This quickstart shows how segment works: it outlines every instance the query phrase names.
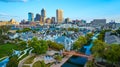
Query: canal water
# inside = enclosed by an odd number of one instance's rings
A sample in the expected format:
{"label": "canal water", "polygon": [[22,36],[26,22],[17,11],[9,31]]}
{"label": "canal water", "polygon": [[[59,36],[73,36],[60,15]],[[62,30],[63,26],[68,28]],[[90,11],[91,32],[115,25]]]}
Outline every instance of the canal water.
{"label": "canal water", "polygon": [[[73,56],[69,58],[62,66],[63,67],[84,67],[85,63],[89,60],[88,59],[84,57]],[[93,41],[96,39],[97,39],[98,34],[97,34],[93,36],[92,39],[91,43],[89,45],[85,46],[83,46],[80,50],[80,52],[82,52],[86,54],[87,55],[91,55],[91,53],[90,49],[91,49],[93,45]]]}
{"label": "canal water", "polygon": [[[9,61],[9,57],[6,57],[5,59],[0,62],[0,67],[6,67],[6,65]],[[14,50],[12,55],[18,55],[16,56],[21,57],[20,53],[21,55],[21,51]],[[23,50],[24,54],[25,55],[30,48]]]}

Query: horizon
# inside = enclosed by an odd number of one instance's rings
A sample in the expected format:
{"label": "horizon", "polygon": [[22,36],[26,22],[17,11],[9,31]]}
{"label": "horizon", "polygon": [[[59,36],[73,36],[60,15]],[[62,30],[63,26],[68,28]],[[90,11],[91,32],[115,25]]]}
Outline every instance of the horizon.
{"label": "horizon", "polygon": [[0,0],[0,4],[2,5],[0,8],[0,20],[5,21],[7,21],[13,18],[17,21],[19,21],[19,22],[24,19],[27,20],[28,16],[28,12],[30,12],[34,13],[34,18],[37,13],[41,14],[41,9],[44,8],[45,8],[46,12],[46,16],[50,18],[52,17],[56,17],[56,9],[62,9],[63,11],[63,13],[64,19],[68,17],[73,20],[77,19],[81,20],[82,19],[86,20],[87,22],[88,23],[94,19],[107,19],[107,22],[110,22],[110,20],[115,20],[116,22],[120,22],[120,8],[119,6],[120,0],[83,0],[85,1],[81,0],[68,0],[70,1],[66,0],[33,0],[35,1],[31,0]]}

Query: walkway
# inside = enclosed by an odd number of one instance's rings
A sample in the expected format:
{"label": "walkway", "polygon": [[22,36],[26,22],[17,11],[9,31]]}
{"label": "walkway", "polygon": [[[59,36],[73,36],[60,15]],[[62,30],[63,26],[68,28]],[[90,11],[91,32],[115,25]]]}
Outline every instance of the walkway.
{"label": "walkway", "polygon": [[18,67],[22,67],[23,66],[25,61],[29,58],[33,56],[35,54],[31,54],[29,55],[20,61],[19,62]]}
{"label": "walkway", "polygon": [[69,51],[67,52],[63,52],[63,55],[71,55],[78,56],[82,57],[80,56],[88,58],[88,60],[92,60],[92,58],[94,57],[90,56],[77,52],[73,51]]}
{"label": "walkway", "polygon": [[35,55],[36,54],[31,54],[33,55],[29,55],[19,62],[18,67],[27,66],[32,67],[34,63],[38,61],[42,61],[43,59],[46,65],[47,64],[50,63],[55,62],[55,60],[54,59],[50,60],[46,60],[45,61],[44,58],[44,55],[40,55],[35,57],[32,63],[28,64],[24,64],[25,61],[29,58]]}
{"label": "walkway", "polygon": [[61,63],[57,64],[54,64],[50,66],[53,67],[60,67],[73,55],[70,55],[66,56],[66,57],[62,59]]}

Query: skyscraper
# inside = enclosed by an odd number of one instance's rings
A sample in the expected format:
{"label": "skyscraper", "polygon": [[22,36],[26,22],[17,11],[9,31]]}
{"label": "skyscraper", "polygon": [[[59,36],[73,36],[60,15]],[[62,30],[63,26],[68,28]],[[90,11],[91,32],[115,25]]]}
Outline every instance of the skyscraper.
{"label": "skyscraper", "polygon": [[34,14],[30,12],[28,14],[28,21],[34,21]]}
{"label": "skyscraper", "polygon": [[63,21],[63,11],[61,9],[57,9],[56,12],[57,23],[62,23]]}
{"label": "skyscraper", "polygon": [[49,18],[47,18],[46,21],[47,24],[51,24],[51,19]]}
{"label": "skyscraper", "polygon": [[55,23],[55,17],[52,17],[51,19],[51,23]]}
{"label": "skyscraper", "polygon": [[65,24],[66,23],[70,22],[70,18],[66,18],[65,20]]}
{"label": "skyscraper", "polygon": [[40,14],[36,14],[35,21],[40,21]]}
{"label": "skyscraper", "polygon": [[46,10],[44,8],[41,10],[42,22],[45,22],[46,16]]}

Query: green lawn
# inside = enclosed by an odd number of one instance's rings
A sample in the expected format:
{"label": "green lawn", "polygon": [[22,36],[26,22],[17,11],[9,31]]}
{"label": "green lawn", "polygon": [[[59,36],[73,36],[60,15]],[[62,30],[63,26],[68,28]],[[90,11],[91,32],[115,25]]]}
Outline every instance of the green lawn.
{"label": "green lawn", "polygon": [[27,66],[23,65],[22,67],[29,67],[31,66]]}
{"label": "green lawn", "polygon": [[[53,63],[48,64],[42,63],[42,61],[38,61],[34,63],[32,67],[50,67]],[[43,62],[44,62],[45,61],[43,61]]]}
{"label": "green lawn", "polygon": [[33,66],[34,67],[41,67],[41,63],[42,62],[38,61],[34,63]]}
{"label": "green lawn", "polygon": [[2,58],[2,57],[11,55],[13,50],[11,49],[17,49],[17,45],[13,44],[2,44],[4,45],[0,45],[0,58]]}
{"label": "green lawn", "polygon": [[36,56],[33,56],[29,58],[23,63],[26,64],[31,64],[33,61],[35,57]]}

